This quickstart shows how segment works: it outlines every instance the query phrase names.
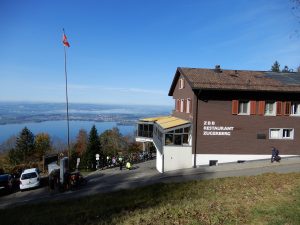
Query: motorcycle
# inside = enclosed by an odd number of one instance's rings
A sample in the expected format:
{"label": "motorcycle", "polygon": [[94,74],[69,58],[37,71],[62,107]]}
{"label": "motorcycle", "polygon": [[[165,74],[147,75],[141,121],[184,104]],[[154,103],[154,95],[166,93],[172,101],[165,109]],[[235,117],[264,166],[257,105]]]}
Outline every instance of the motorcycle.
{"label": "motorcycle", "polygon": [[280,162],[281,158],[280,156],[276,155],[274,156],[272,156],[271,160],[272,164],[274,161],[279,162]]}
{"label": "motorcycle", "polygon": [[87,180],[84,178],[80,172],[74,172],[70,173],[69,177],[69,181],[70,189],[73,190],[78,189],[79,187],[87,184]]}

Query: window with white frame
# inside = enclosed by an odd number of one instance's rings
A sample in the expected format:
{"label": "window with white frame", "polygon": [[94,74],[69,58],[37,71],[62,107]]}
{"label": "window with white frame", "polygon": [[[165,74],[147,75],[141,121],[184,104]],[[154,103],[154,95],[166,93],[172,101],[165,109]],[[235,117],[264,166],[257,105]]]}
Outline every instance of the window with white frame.
{"label": "window with white frame", "polygon": [[273,129],[270,129],[269,139],[280,139],[280,129],[276,129],[272,128]]}
{"label": "window with white frame", "polygon": [[282,135],[283,133],[282,138],[285,139],[293,139],[294,137],[294,129],[289,129],[291,128],[287,129],[282,129]]}
{"label": "window with white frame", "polygon": [[300,102],[293,102],[291,108],[291,115],[299,115],[300,117]]}
{"label": "window with white frame", "polygon": [[180,79],[179,80],[179,89],[183,89],[184,87],[184,79],[182,78]]}
{"label": "window with white frame", "polygon": [[239,101],[238,112],[239,115],[249,115],[250,113],[250,102],[248,101]]}
{"label": "window with white frame", "polygon": [[168,131],[165,135],[165,145],[188,145],[189,143],[189,137],[190,127],[184,127],[186,128],[181,128],[173,130]]}
{"label": "window with white frame", "polygon": [[276,114],[276,105],[275,101],[266,101],[265,106],[265,115],[275,116]]}
{"label": "window with white frame", "polygon": [[294,129],[292,128],[270,128],[269,133],[269,139],[294,139]]}

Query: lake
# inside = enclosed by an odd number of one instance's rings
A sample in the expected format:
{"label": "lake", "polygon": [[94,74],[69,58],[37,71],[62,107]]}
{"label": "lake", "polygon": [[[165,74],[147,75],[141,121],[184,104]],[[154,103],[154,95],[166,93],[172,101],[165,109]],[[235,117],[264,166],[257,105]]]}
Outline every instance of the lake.
{"label": "lake", "polygon": [[[13,135],[18,136],[21,131],[25,126],[35,135],[42,132],[47,133],[51,136],[52,139],[60,139],[67,142],[67,121],[63,120],[57,121],[48,121],[36,123],[12,124],[0,125],[0,144],[6,140]],[[106,130],[114,127],[118,127],[121,134],[126,135],[130,134],[133,135],[135,130],[136,130],[136,126],[129,125],[123,126],[117,126],[116,122],[104,122],[82,121],[70,121],[70,140],[75,140],[78,133],[80,129],[85,129],[88,133],[93,125],[95,125],[99,135]]]}

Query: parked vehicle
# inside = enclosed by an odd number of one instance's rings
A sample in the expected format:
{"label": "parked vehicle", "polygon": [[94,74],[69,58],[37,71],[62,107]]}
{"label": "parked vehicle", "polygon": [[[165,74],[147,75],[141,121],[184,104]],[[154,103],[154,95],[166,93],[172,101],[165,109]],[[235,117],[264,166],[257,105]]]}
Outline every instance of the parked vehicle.
{"label": "parked vehicle", "polygon": [[22,172],[20,179],[20,189],[21,191],[25,189],[33,188],[41,186],[40,185],[40,179],[39,170],[37,168],[33,168],[31,169],[27,169]]}
{"label": "parked vehicle", "polygon": [[69,190],[75,190],[79,188],[79,187],[87,184],[87,180],[83,177],[81,173],[77,171],[78,172],[66,173],[64,174],[65,178],[65,183],[61,183],[60,180],[60,169],[54,169],[49,175],[49,187],[51,191],[57,190],[61,192]]}
{"label": "parked vehicle", "polygon": [[0,175],[0,193],[9,193],[13,191],[13,179],[11,175],[9,174],[4,174]]}

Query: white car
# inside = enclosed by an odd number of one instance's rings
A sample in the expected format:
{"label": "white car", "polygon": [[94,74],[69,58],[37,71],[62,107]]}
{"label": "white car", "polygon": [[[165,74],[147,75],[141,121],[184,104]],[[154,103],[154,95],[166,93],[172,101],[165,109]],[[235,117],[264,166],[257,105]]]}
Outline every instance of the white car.
{"label": "white car", "polygon": [[22,192],[22,190],[36,187],[40,186],[40,179],[39,170],[37,168],[33,168],[31,169],[27,169],[22,172],[20,179],[20,189]]}

